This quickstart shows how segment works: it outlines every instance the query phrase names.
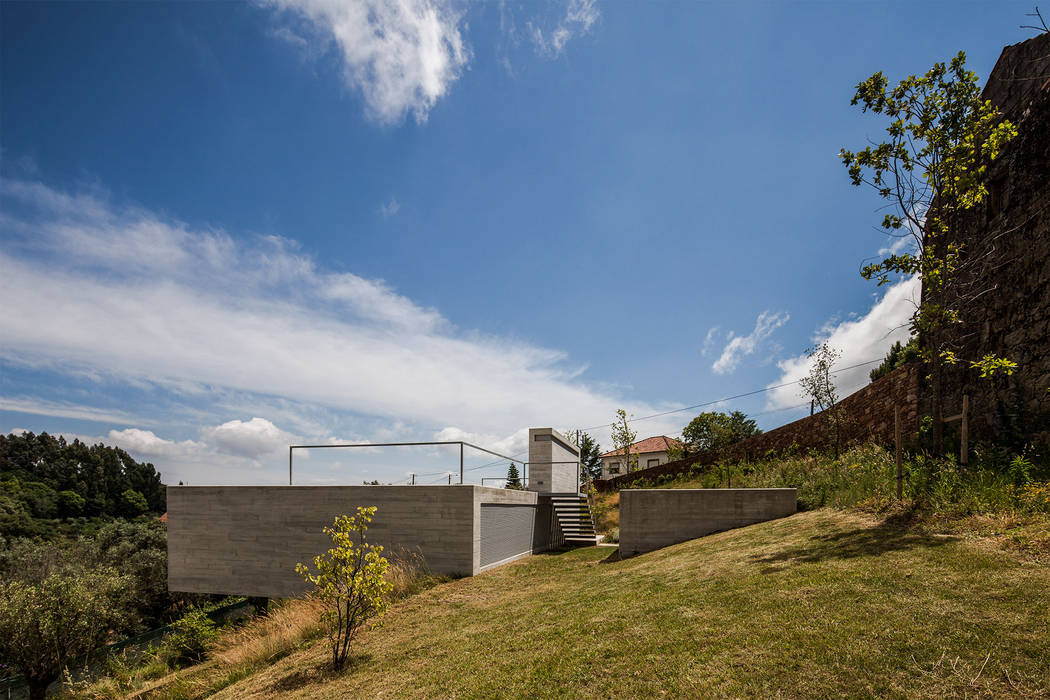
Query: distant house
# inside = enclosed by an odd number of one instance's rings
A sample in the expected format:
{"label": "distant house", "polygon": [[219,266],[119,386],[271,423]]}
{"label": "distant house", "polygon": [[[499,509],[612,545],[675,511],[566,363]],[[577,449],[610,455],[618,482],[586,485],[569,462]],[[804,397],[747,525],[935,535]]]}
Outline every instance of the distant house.
{"label": "distant house", "polygon": [[602,465],[602,479],[609,479],[628,472],[660,465],[668,462],[668,450],[672,447],[681,447],[680,441],[666,436],[658,436],[648,438],[632,444],[629,448],[630,464],[625,464],[623,449],[611,451],[601,455]]}

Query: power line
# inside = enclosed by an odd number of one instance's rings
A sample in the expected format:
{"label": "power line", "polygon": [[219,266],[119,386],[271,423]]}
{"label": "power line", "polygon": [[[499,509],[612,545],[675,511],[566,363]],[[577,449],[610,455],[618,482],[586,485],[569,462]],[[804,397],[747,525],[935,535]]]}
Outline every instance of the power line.
{"label": "power line", "polygon": [[[631,423],[704,407],[754,395],[780,388],[800,383],[801,379],[747,392],[732,396],[705,402],[677,409],[662,412],[642,417],[630,419],[626,422]],[[881,358],[875,360],[864,362],[841,368],[835,371],[839,372],[885,361]],[[584,431],[615,426],[611,423],[579,429]]]}

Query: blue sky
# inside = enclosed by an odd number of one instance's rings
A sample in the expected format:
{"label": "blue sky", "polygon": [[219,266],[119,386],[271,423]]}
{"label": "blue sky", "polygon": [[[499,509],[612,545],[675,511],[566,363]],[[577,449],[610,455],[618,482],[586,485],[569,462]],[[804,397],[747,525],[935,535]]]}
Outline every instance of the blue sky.
{"label": "blue sky", "polygon": [[[894,81],[966,49],[970,67],[986,78],[1003,45],[1022,41],[1028,3],[599,3],[473,3],[409,0],[401,4],[283,0],[261,3],[6,3],[0,7],[0,291],[0,430],[45,430],[119,445],[156,464],[170,483],[260,483],[280,481],[289,441],[462,439],[516,454],[529,426],[588,427],[608,423],[619,406],[640,417],[790,381],[805,371],[804,350],[826,336],[843,351],[843,367],[879,357],[901,333],[916,286],[908,280],[878,291],[857,274],[861,263],[884,247],[874,195],[850,186],[836,152],[877,137],[882,125],[849,105],[853,85],[880,69]],[[452,467],[446,454],[309,456],[302,481],[393,480]],[[796,386],[719,405],[752,413],[768,429],[802,415]],[[638,422],[639,437],[677,433],[695,410]],[[840,390],[859,387],[870,366],[840,373]]]}

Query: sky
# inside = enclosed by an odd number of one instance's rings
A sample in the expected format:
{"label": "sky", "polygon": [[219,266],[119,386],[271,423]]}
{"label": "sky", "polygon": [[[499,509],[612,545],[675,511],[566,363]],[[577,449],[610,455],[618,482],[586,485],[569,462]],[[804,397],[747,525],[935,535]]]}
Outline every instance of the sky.
{"label": "sky", "polygon": [[[1004,45],[1026,40],[1026,2],[525,2],[276,0],[250,3],[2,3],[0,14],[0,432],[46,432],[116,445],[157,466],[167,484],[280,483],[287,478],[287,445],[462,440],[522,459],[529,426],[588,430],[606,449],[616,408],[628,410],[639,438],[675,434],[701,410],[743,410],[767,430],[807,414],[796,382],[807,370],[806,350],[825,340],[840,351],[839,393],[857,390],[893,341],[904,338],[919,286],[906,278],[880,288],[860,277],[859,268],[888,247],[875,194],[852,186],[836,154],[877,139],[885,124],[849,105],[855,84],[881,69],[893,82],[963,51],[983,82]],[[459,469],[458,447],[302,451],[296,455],[296,483],[358,483],[362,480],[440,482]],[[467,450],[467,481],[504,475],[507,462]]]}

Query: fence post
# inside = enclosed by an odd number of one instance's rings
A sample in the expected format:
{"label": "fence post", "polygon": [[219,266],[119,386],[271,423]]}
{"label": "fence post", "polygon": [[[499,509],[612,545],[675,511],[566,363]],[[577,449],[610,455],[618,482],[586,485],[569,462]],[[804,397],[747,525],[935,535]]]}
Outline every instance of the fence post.
{"label": "fence post", "polygon": [[462,442],[460,442],[460,480],[459,482],[462,486],[464,477],[464,446]]}
{"label": "fence post", "polygon": [[289,446],[289,485],[292,485],[292,458],[293,450],[292,446]]}
{"label": "fence post", "polygon": [[902,454],[902,436],[900,410],[899,406],[895,404],[894,411],[894,417],[895,423],[894,427],[895,441],[896,477],[896,483],[897,499],[902,500],[903,493]]}
{"label": "fence post", "polygon": [[969,395],[963,395],[962,406],[960,438],[960,464],[964,466],[968,465],[968,425]]}

